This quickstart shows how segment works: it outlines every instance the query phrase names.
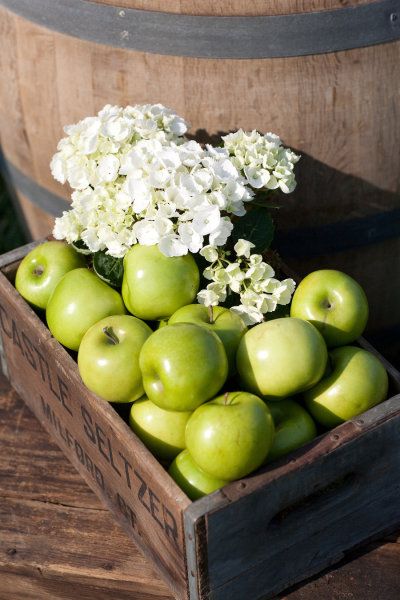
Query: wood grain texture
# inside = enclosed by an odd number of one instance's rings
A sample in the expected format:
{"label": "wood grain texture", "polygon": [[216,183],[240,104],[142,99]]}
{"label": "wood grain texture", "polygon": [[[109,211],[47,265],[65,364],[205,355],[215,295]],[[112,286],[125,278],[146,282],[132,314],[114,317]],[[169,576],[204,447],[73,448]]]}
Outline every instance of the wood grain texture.
{"label": "wood grain texture", "polygon": [[332,569],[289,592],[281,595],[274,600],[314,600],[319,599],[330,600],[393,600],[397,598],[400,587],[400,547],[398,536],[390,537],[385,545],[373,543],[363,548],[362,552],[358,551],[346,555],[346,559]]}
{"label": "wood grain texture", "polygon": [[33,203],[22,193],[17,188],[17,193],[24,218],[28,226],[32,240],[39,240],[47,236],[52,232],[54,225],[54,218]]}
{"label": "wood grain texture", "polygon": [[356,6],[369,3],[373,0],[253,0],[249,2],[245,0],[130,0],[91,0],[93,2],[126,8],[133,8],[152,11],[160,11],[181,14],[225,16],[252,15],[268,15],[310,12],[320,10],[329,10],[341,8],[351,5]]}
{"label": "wood grain texture", "polygon": [[105,589],[101,587],[89,585],[88,586],[78,583],[70,583],[66,577],[62,576],[59,581],[48,578],[48,573],[44,576],[38,571],[29,575],[19,573],[1,572],[1,581],[0,600],[75,600],[78,598],[80,600],[114,600],[118,597],[118,600],[173,600],[173,596],[167,596],[157,592],[154,594],[150,591],[146,592],[140,586],[130,585],[128,591],[120,590],[117,581],[113,589]]}
{"label": "wood grain texture", "polygon": [[22,258],[40,243],[39,241],[33,241],[21,247],[15,248],[4,254],[0,255],[0,267],[2,272],[6,277],[10,281],[15,281],[15,276],[16,270]]}
{"label": "wood grain texture", "polygon": [[14,159],[17,164],[29,164],[32,155],[32,151],[25,127],[25,120],[21,98],[20,82],[17,65],[18,63],[18,52],[16,30],[13,17],[4,11],[2,11],[0,21],[0,68],[2,75],[0,79],[0,92],[1,96],[0,109],[1,119],[0,136],[0,140],[3,146],[8,145],[7,140],[11,140],[14,135],[17,138],[12,145],[14,154]]}
{"label": "wood grain texture", "polygon": [[[170,597],[166,587],[161,583],[148,563],[134,546],[110,519],[108,513],[101,509],[81,508],[41,502],[14,500],[6,498],[2,504],[0,511],[3,524],[0,545],[0,570],[29,575],[36,569],[42,577],[62,582],[67,568],[73,575],[67,578],[71,583],[102,587],[105,591],[117,588],[113,579],[118,580],[118,591],[126,593],[133,590],[139,599],[141,593],[146,597]],[[99,528],[105,526],[102,543],[99,545]],[[80,528],[79,544],[78,546],[75,533]],[[60,532],[64,532],[61,545],[58,537]],[[118,548],[116,544],[118,540],[123,541]],[[64,564],[64,569],[58,568],[59,564]]]}
{"label": "wood grain texture", "polygon": [[[284,232],[370,215],[398,208],[400,201],[400,156],[398,150],[400,135],[400,42],[331,54],[284,59],[236,60],[214,60],[155,55],[104,46],[62,35],[19,18],[0,8],[0,68],[5,75],[0,79],[0,139],[6,157],[24,173],[51,191],[68,200],[71,190],[52,179],[49,163],[63,132],[62,126],[95,113],[108,102],[121,105],[160,101],[185,116],[191,125],[191,134],[204,141],[240,127],[279,133],[286,143],[303,154],[297,169],[299,184],[295,193],[281,198],[282,208],[276,216],[279,228]],[[398,238],[345,252],[307,258],[293,258],[293,265],[302,273],[326,266],[347,271],[364,285],[371,304],[370,332],[387,329],[400,323],[400,303],[387,284],[386,273],[400,273],[400,242]],[[234,0],[224,2],[172,0],[168,3],[157,0],[117,0],[117,6],[198,14],[268,14],[297,12],[363,4],[366,0],[257,0],[253,2]],[[34,236],[39,237],[48,231],[48,220],[22,200]]]}
{"label": "wood grain texture", "polygon": [[[100,400],[84,388],[79,376],[76,363],[52,337],[41,321],[16,292],[12,285],[1,275],[0,306],[2,335],[10,380],[36,415],[43,426],[53,434],[56,441],[89,484],[114,513],[116,518],[163,575],[173,591],[182,598],[186,598],[187,580],[183,534],[182,511],[191,503],[161,466],[108,403]],[[13,262],[15,253],[10,253],[9,260]]]}
{"label": "wood grain texture", "polygon": [[172,598],[165,584],[160,581],[149,564],[125,534],[114,522],[108,512],[57,447],[50,441],[49,436],[4,378],[0,375],[0,600],[51,599],[97,598],[110,600],[116,593],[120,599],[164,600]]}
{"label": "wood grain texture", "polygon": [[[276,468],[264,474],[271,479],[266,487],[262,485],[263,475],[248,478],[250,488],[245,495],[239,485],[232,484],[223,490],[230,502],[206,515],[208,570],[212,597],[217,600],[227,598],[240,600],[246,592],[253,599],[270,597],[282,589],[337,562],[345,551],[388,527],[394,527],[400,523],[400,509],[398,501],[400,482],[392,476],[400,471],[400,446],[398,440],[400,421],[400,396],[392,400],[391,417],[377,425],[375,416],[367,426],[362,416],[355,422],[315,441],[296,455],[303,467],[299,470],[292,464],[282,466],[283,480],[275,475]],[[323,448],[327,442],[339,445],[330,452]],[[366,431],[357,433],[357,427]]]}
{"label": "wood grain texture", "polygon": [[[393,207],[395,199],[385,197],[384,192],[398,193],[400,188],[396,147],[400,129],[398,117],[399,91],[395,83],[400,75],[400,42],[334,54],[285,59],[235,60],[211,60],[152,55],[102,46],[61,35],[23,20],[2,9],[1,59],[8,73],[7,82],[2,83],[0,120],[2,144],[7,156],[18,168],[55,192],[68,198],[70,193],[51,178],[49,163],[65,125],[99,110],[106,103],[127,104],[158,101],[172,107],[187,118],[192,126],[191,132],[200,138],[240,127],[278,132],[287,143],[333,171],[330,178],[315,177],[315,164],[299,164],[297,172],[306,171],[305,180],[299,191],[308,210],[297,210],[296,219],[299,225],[312,219],[316,223]],[[370,199],[350,176],[369,182],[378,189],[370,190]],[[25,131],[27,151],[20,157],[21,141]],[[293,209],[299,201],[286,198],[285,205]],[[10,103],[21,109],[10,117]]]}
{"label": "wood grain texture", "polygon": [[[0,374],[0,509],[2,516],[0,523],[0,600],[93,600],[173,600],[166,587],[157,577],[132,543],[114,523],[111,517],[19,397],[10,387],[7,381]],[[371,544],[346,557],[346,561],[295,589],[280,595],[278,600],[377,600],[394,600],[400,587],[400,538],[399,533],[387,537],[384,545]],[[11,472],[9,466],[10,456],[13,456],[13,468],[16,475],[10,483]]]}
{"label": "wood grain texture", "polygon": [[0,457],[0,483],[1,495],[14,500],[40,502],[57,505],[62,504],[78,508],[85,508],[105,511],[100,502],[96,497],[77,475],[77,471],[64,459],[59,450],[54,444],[50,444],[48,435],[36,419],[32,418],[32,414],[25,404],[18,399],[16,393],[10,389],[9,383],[1,376],[0,381],[1,412],[0,425],[1,434],[0,439],[1,450]]}

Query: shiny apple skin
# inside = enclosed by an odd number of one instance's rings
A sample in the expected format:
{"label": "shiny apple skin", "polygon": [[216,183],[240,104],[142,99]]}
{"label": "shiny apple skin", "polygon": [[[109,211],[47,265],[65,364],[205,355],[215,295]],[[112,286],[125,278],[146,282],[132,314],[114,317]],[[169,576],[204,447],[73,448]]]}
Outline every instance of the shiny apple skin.
{"label": "shiny apple skin", "polygon": [[[144,343],[152,333],[150,327],[142,321],[130,315],[115,315],[104,318],[89,328],[83,337],[78,352],[78,365],[81,377],[85,385],[92,391],[105,400],[112,402],[131,402],[141,397],[144,393],[141,372],[139,366],[139,354]],[[115,344],[103,331],[108,328],[112,331],[119,343]]]}
{"label": "shiny apple skin", "polygon": [[217,478],[213,477],[201,470],[194,461],[187,450],[183,450],[175,459],[172,463],[169,469],[169,474],[190,499],[194,501],[223,487],[230,482]]}
{"label": "shiny apple skin", "polygon": [[213,307],[213,321],[211,324],[208,308],[203,305],[197,304],[190,304],[179,309],[173,314],[169,320],[169,324],[181,322],[191,322],[202,326],[216,333],[224,345],[228,360],[229,370],[229,376],[232,376],[236,371],[236,352],[241,339],[247,330],[247,328],[240,316],[226,308],[218,306]]}
{"label": "shiny apple skin", "polygon": [[187,422],[193,412],[185,412],[167,411],[160,408],[145,397],[133,403],[130,413],[129,422],[131,428],[155,456],[164,461],[171,461],[181,452],[185,449],[185,430]]}
{"label": "shiny apple skin", "polygon": [[73,269],[85,267],[86,263],[85,258],[79,254],[68,244],[60,241],[47,241],[37,246],[26,255],[21,262],[16,273],[15,286],[21,296],[32,305],[40,309],[45,309],[51,294],[61,279],[65,274]]}
{"label": "shiny apple skin", "polygon": [[237,366],[243,387],[267,400],[282,399],[314,386],[323,376],[327,362],[327,350],[326,345],[321,335],[315,327],[308,322],[300,319],[286,317],[262,323],[250,329],[243,337],[239,345],[237,356]]}
{"label": "shiny apple skin", "polygon": [[304,397],[307,408],[316,421],[328,428],[334,427],[361,414],[381,402],[386,398],[388,390],[388,376],[384,367],[378,358],[370,352],[355,346],[343,346],[330,351],[330,359],[332,366],[332,373],[320,381],[316,386],[305,393]]}
{"label": "shiny apple skin", "polygon": [[120,294],[110,287],[87,268],[79,268],[71,271],[64,276],[57,285],[49,299],[46,311],[46,318],[48,326],[52,334],[58,341],[69,349],[77,351],[84,335],[91,326],[105,317],[118,314],[127,314]]}
{"label": "shiny apple skin", "polygon": [[274,427],[272,415],[266,404],[260,398],[246,392],[231,392],[219,396],[196,409],[188,422],[186,429],[186,446],[193,459],[200,468],[213,477],[226,480],[234,480],[244,477],[262,465],[265,460],[272,445],[274,433]]}
{"label": "shiny apple skin", "polygon": [[300,282],[293,296],[290,316],[305,319],[311,322],[320,331],[326,342],[328,348],[349,344],[362,335],[367,323],[369,311],[367,298],[361,286],[351,276],[336,270],[320,270],[309,274]]}
{"label": "shiny apple skin", "polygon": [[124,258],[124,272],[122,290],[122,295],[127,308],[133,315],[145,320],[160,320],[169,317],[180,307],[191,303],[196,296],[199,286],[199,271],[194,259],[190,254],[179,257],[166,257],[156,246],[143,246],[136,244],[127,253]]}
{"label": "shiny apple skin", "polygon": [[140,356],[140,367],[142,372],[144,389],[149,399],[162,409],[175,411],[192,411],[204,402],[211,398],[220,390],[226,379],[228,371],[228,363],[223,344],[217,335],[203,327],[190,323],[178,323],[173,325],[169,325],[155,331],[144,344]]}
{"label": "shiny apple skin", "polygon": [[267,462],[270,462],[287,454],[313,440],[317,435],[317,431],[315,423],[309,413],[299,404],[293,400],[287,399],[276,402],[269,402],[268,406],[270,410],[274,421],[275,429],[275,434],[272,446],[267,457]]}

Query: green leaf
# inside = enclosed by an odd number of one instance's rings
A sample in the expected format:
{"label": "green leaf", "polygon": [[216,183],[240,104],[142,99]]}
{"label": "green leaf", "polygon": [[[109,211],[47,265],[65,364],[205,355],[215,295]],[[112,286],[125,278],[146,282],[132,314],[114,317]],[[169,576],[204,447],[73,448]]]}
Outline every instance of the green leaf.
{"label": "green leaf", "polygon": [[264,208],[254,208],[241,217],[235,222],[233,230],[228,242],[233,245],[240,239],[245,239],[255,244],[255,248],[251,250],[254,253],[261,253],[267,250],[270,246],[274,236],[274,225],[271,217],[268,211]]}
{"label": "green leaf", "polygon": [[86,255],[92,254],[92,252],[82,240],[78,240],[76,241],[71,243],[72,247],[79,253]]}
{"label": "green leaf", "polygon": [[109,255],[104,251],[99,251],[93,255],[93,267],[96,274],[104,281],[108,284],[118,288],[122,287],[123,271],[123,258],[116,258]]}

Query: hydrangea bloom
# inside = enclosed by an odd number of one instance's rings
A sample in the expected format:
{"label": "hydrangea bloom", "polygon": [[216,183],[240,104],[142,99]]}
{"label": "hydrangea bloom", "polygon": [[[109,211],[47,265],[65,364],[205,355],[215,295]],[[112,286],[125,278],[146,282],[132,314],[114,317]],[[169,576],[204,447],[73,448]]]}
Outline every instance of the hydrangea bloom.
{"label": "hydrangea bloom", "polygon": [[296,187],[293,168],[299,157],[281,145],[279,137],[272,134],[246,133],[240,130],[223,138],[224,148],[204,147],[185,138],[187,126],[184,120],[171,110],[158,104],[121,107],[107,105],[94,117],[86,118],[76,124],[65,127],[66,137],[59,142],[58,149],[51,162],[52,175],[62,183],[68,182],[72,188],[72,209],[56,220],[53,234],[58,239],[66,239],[69,243],[83,240],[92,252],[103,250],[115,257],[122,257],[133,244],[157,245],[167,257],[199,252],[206,244],[216,248],[225,244],[233,228],[230,215],[243,216],[246,212],[245,204],[254,198],[254,189],[270,190],[279,187],[287,193]]}
{"label": "hydrangea bloom", "polygon": [[212,147],[203,148],[195,141],[183,141],[179,143],[152,138],[140,140],[119,156],[118,173],[111,182],[114,164],[106,164],[101,181],[74,191],[72,195],[72,209],[56,220],[54,234],[57,239],[66,239],[70,242],[82,239],[92,251],[105,250],[113,256],[122,257],[132,244],[137,242],[143,245],[157,245],[166,256],[180,256],[189,252],[196,253],[206,244],[221,246],[225,244],[233,228],[229,215],[241,215],[245,213],[244,203],[250,201],[254,194],[243,176],[232,163],[226,150],[215,151]]}
{"label": "hydrangea bloom", "polygon": [[83,190],[89,186],[95,186],[102,183],[114,182],[117,178],[125,156],[138,141],[143,139],[148,140],[155,139],[166,145],[171,141],[178,143],[187,130],[187,125],[184,120],[173,112],[160,104],[129,106],[123,108],[116,106],[107,105],[94,117],[88,117],[73,125],[65,126],[64,131],[69,135],[58,143],[58,152],[54,155],[50,166],[54,178],[61,183],[68,182],[73,189]]}
{"label": "hydrangea bloom", "polygon": [[200,253],[210,264],[203,273],[205,278],[211,281],[204,290],[200,291],[197,296],[198,302],[207,306],[215,306],[225,301],[228,294],[233,292],[239,295],[240,303],[230,309],[239,314],[242,318],[246,325],[253,325],[262,321],[265,313],[274,311],[278,305],[288,305],[295,288],[295,283],[291,278],[280,281],[274,277],[275,273],[272,267],[263,261],[260,254],[250,254],[251,248],[255,246],[246,240],[239,239],[234,248],[237,257],[234,262],[230,261],[225,251],[209,246],[203,248]]}
{"label": "hydrangea bloom", "polygon": [[203,146],[186,138],[187,124],[179,115],[159,104],[121,107],[107,105],[96,116],[86,118],[76,124],[65,127],[66,137],[59,142],[58,149],[51,162],[52,175],[61,183],[68,182],[73,190],[71,209],[55,220],[54,237],[72,243],[82,240],[91,252],[105,251],[113,257],[122,258],[133,244],[156,245],[168,257],[200,252],[210,264],[203,273],[210,282],[198,295],[199,302],[211,307],[225,301],[229,294],[238,294],[241,303],[232,308],[250,325],[261,321],[265,313],[275,310],[277,304],[288,304],[295,286],[293,280],[277,281],[272,267],[263,261],[260,255],[251,253],[254,244],[241,238],[234,247],[236,257],[234,261],[228,259],[229,253],[223,249],[233,229],[233,218],[246,215],[246,204],[259,194],[279,188],[286,194],[295,188],[294,166],[300,158],[289,149],[282,146],[280,138],[272,133],[262,135],[256,131],[246,132],[240,130],[222,138],[223,147]]}
{"label": "hydrangea bloom", "polygon": [[280,138],[276,134],[268,133],[262,135],[255,130],[247,133],[240,129],[238,131],[223,137],[224,148],[229,152],[233,163],[239,171],[243,171],[248,183],[254,188],[272,190],[279,188],[285,193],[290,193],[296,188],[296,182],[293,170],[300,157],[291,150],[282,146]]}

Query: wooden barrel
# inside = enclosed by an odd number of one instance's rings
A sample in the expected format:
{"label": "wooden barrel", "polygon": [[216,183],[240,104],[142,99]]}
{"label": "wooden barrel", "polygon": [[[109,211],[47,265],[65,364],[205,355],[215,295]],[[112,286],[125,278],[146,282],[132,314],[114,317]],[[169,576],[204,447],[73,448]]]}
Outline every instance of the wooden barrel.
{"label": "wooden barrel", "polygon": [[0,0],[0,132],[2,149],[33,237],[40,237],[52,228],[52,216],[60,213],[67,203],[70,191],[53,180],[48,166],[62,132],[62,126],[95,113],[107,103],[123,105],[158,101],[174,109],[191,123],[191,131],[200,141],[239,128],[276,132],[303,156],[297,168],[299,186],[295,194],[284,198],[279,217],[278,246],[285,257],[302,273],[322,265],[340,268],[355,276],[366,288],[372,307],[372,330],[400,333],[400,195],[400,95],[400,0],[229,0],[56,0]]}

